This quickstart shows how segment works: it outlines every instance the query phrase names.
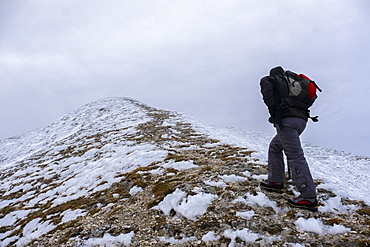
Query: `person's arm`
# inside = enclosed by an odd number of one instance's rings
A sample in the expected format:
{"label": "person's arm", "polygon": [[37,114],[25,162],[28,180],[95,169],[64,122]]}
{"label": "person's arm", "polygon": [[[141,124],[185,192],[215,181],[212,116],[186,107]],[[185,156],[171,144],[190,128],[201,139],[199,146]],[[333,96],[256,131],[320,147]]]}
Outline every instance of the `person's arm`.
{"label": "person's arm", "polygon": [[[276,106],[273,91],[273,86],[272,81],[271,83],[272,78],[268,76],[264,77],[263,77],[260,82],[261,91],[262,97],[263,95],[263,100],[266,106],[267,106],[271,117],[274,118],[276,109]],[[272,118],[268,121],[272,122]]]}

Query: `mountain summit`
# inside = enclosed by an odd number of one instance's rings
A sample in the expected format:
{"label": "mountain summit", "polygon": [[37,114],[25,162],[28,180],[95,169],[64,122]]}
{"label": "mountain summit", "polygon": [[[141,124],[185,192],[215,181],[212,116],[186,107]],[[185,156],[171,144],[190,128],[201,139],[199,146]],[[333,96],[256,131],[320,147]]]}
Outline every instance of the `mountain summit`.
{"label": "mountain summit", "polygon": [[360,172],[368,169],[369,159],[305,144],[305,148],[318,189],[320,204],[319,211],[315,213],[287,207],[286,199],[297,194],[291,183],[287,182],[288,191],[280,196],[261,191],[258,186],[260,181],[267,178],[266,150],[269,137],[262,133],[216,127],[200,123],[179,113],[158,109],[128,98],[107,98],[81,107],[48,126],[19,136],[0,141],[0,246],[231,246],[312,246],[370,246],[370,219],[368,175]]}

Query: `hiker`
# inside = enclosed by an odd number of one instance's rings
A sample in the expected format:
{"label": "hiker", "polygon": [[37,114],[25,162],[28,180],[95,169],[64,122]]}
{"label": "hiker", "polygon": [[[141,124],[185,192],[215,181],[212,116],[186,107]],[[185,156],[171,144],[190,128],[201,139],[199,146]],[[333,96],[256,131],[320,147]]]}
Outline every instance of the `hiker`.
{"label": "hiker", "polygon": [[316,197],[316,188],[301,146],[300,137],[306,126],[309,115],[308,112],[309,103],[307,109],[301,107],[294,106],[294,99],[289,101],[285,100],[289,93],[288,81],[283,68],[279,66],[271,69],[268,76],[263,77],[260,82],[261,91],[264,102],[268,108],[270,115],[269,122],[273,124],[276,129],[277,133],[270,143],[268,153],[268,181],[259,183],[262,190],[279,193],[284,193],[285,169],[283,151],[287,158],[288,173],[290,169],[292,181],[300,193],[300,197],[288,199],[288,204],[292,206],[310,210],[317,211],[318,205]]}

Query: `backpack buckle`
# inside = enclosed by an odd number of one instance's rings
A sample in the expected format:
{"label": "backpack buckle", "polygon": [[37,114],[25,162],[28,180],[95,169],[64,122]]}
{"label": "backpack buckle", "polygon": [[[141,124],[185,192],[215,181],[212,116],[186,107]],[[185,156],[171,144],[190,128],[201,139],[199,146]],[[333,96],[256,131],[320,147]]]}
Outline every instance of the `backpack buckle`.
{"label": "backpack buckle", "polygon": [[283,102],[278,105],[278,109],[284,110],[288,108],[290,106],[286,103],[288,102]]}

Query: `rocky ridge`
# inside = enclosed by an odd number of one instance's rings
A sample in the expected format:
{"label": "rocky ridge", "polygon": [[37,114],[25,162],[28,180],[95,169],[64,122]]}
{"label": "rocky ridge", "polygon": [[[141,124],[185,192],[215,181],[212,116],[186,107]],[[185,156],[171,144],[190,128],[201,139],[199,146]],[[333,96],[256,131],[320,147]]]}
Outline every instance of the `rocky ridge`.
{"label": "rocky ridge", "polygon": [[[37,237],[23,243],[27,246],[97,246],[88,244],[90,239],[99,239],[105,236],[132,235],[128,245],[135,246],[287,246],[295,244],[306,246],[370,246],[370,209],[365,203],[342,198],[342,205],[355,205],[350,210],[334,212],[312,212],[293,209],[287,206],[286,199],[295,193],[289,181],[286,185],[290,188],[284,195],[277,195],[260,191],[258,185],[262,175],[267,174],[266,162],[252,157],[255,151],[221,142],[196,131],[192,124],[185,121],[181,114],[151,107],[130,99],[117,99],[107,101],[107,107],[89,108],[91,112],[100,112],[99,116],[110,115],[109,104],[129,104],[130,108],[140,112],[140,119],[127,115],[118,121],[125,121],[125,124],[105,120],[103,125],[96,129],[93,124],[90,129],[76,125],[74,134],[48,141],[48,149],[35,150],[33,155],[15,163],[6,171],[1,171],[2,181],[14,176],[25,166],[33,166],[39,169],[48,169],[48,164],[61,163],[66,159],[76,159],[85,155],[92,150],[101,150],[93,154],[86,163],[98,161],[111,154],[111,150],[103,148],[109,145],[125,145],[130,147],[129,155],[142,145],[150,145],[163,152],[163,159],[150,162],[144,165],[132,165],[131,169],[114,172],[114,182],[102,180],[95,186],[101,189],[90,190],[88,194],[79,197],[75,196],[61,203],[55,203],[55,199],[41,200],[31,206],[29,202],[36,196],[29,197],[26,190],[14,190],[19,184],[3,183],[1,188],[2,200],[13,201],[0,209],[0,219],[17,211],[27,211],[27,215],[15,221],[13,225],[0,227],[0,239],[7,240],[7,246],[14,246],[25,234],[25,227],[35,219],[52,222],[54,227]],[[176,190],[184,192],[189,197],[200,193],[216,196],[207,207],[205,212],[194,217],[189,217],[172,207],[167,214],[157,206]],[[327,226],[341,225],[351,230],[342,234],[316,233],[299,229],[296,224],[299,218],[308,219],[312,218],[319,219]],[[39,195],[62,185],[61,175],[56,173],[48,178],[36,177],[30,184],[30,190],[38,191]],[[265,196],[277,204],[261,205],[247,200],[254,196]],[[63,212],[80,210],[85,213],[67,222],[63,222]],[[321,202],[337,196],[331,192],[319,188],[319,198]],[[172,164],[189,164],[185,162],[190,162],[193,166],[186,169],[165,165]],[[239,212],[254,212],[250,217],[243,217]],[[216,236],[207,241],[204,237],[211,232]],[[124,246],[124,242],[116,242],[112,246]],[[61,141],[64,148],[55,153]],[[254,240],[244,238],[249,234]]]}

